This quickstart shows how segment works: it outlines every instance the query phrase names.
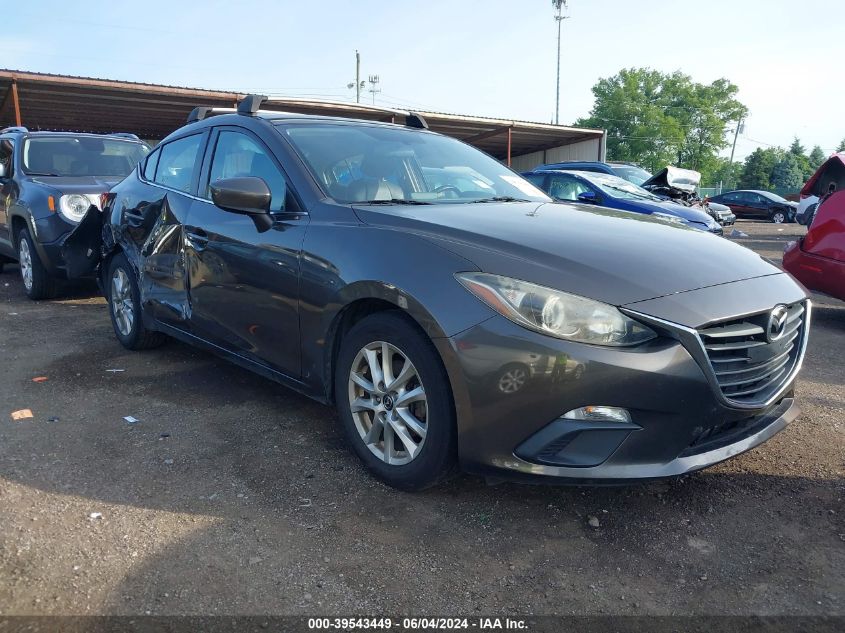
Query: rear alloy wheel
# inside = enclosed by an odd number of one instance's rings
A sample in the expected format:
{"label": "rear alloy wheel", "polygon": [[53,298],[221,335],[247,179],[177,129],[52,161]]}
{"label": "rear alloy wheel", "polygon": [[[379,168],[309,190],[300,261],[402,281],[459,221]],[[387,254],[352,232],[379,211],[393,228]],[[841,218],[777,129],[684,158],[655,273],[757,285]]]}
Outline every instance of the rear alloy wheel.
{"label": "rear alloy wheel", "polygon": [[58,293],[58,281],[51,277],[41,261],[28,230],[24,227],[18,235],[18,259],[21,277],[27,295],[30,299],[37,300],[54,298]]}
{"label": "rear alloy wheel", "polygon": [[343,338],[335,372],[335,401],[348,441],[370,471],[390,485],[405,490],[420,490],[436,484],[452,472],[457,462],[455,418],[450,385],[438,354],[427,337],[399,313],[385,312],[372,315],[357,323]]}
{"label": "rear alloy wheel", "polygon": [[127,348],[133,350],[149,349],[161,345],[165,340],[165,336],[161,333],[149,330],[144,326],[139,291],[134,271],[123,254],[119,254],[112,259],[106,281],[106,288],[110,314],[115,334],[122,345]]}
{"label": "rear alloy wheel", "polygon": [[786,220],[786,215],[783,211],[777,210],[772,213],[771,217],[771,221],[776,224],[783,224]]}

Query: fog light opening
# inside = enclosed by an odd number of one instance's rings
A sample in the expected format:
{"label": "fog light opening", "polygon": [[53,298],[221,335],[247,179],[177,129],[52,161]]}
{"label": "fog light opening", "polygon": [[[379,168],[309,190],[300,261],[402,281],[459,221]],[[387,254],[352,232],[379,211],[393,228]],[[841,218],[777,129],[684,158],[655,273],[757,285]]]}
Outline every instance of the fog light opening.
{"label": "fog light opening", "polygon": [[615,407],[590,405],[571,410],[562,416],[565,419],[576,420],[580,420],[592,422],[606,422],[631,423],[631,418],[630,414],[626,409]]}

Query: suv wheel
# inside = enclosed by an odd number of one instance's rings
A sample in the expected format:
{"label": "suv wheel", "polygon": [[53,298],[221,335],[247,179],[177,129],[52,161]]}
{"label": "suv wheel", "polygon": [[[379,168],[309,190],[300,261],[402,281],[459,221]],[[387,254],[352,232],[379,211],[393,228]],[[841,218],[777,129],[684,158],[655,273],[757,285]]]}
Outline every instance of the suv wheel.
{"label": "suv wheel", "polygon": [[784,211],[780,210],[776,210],[772,212],[770,217],[771,221],[776,224],[783,224],[786,220],[786,215]]}
{"label": "suv wheel", "polygon": [[27,297],[34,300],[50,299],[58,294],[58,282],[50,276],[40,259],[28,230],[24,227],[18,235],[18,258],[21,277]]}
{"label": "suv wheel", "polygon": [[128,349],[133,350],[149,349],[161,345],[166,337],[161,333],[148,330],[144,325],[140,299],[140,294],[135,274],[124,255],[120,254],[112,259],[109,268],[106,288],[111,319],[115,334],[122,345]]}
{"label": "suv wheel", "polygon": [[386,312],[372,315],[356,324],[343,338],[335,373],[335,398],[338,411],[348,441],[369,470],[391,486],[405,490],[419,490],[435,485],[454,471],[457,461],[457,445],[454,407],[448,378],[436,351],[428,338],[398,313]]}

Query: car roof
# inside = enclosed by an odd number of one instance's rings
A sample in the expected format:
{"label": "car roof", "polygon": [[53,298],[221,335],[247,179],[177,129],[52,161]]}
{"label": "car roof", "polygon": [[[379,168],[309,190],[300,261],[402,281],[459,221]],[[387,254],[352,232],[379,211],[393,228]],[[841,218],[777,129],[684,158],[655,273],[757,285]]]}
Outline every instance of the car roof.
{"label": "car roof", "polygon": [[0,131],[0,137],[14,136],[19,137],[23,136],[36,138],[41,136],[77,138],[83,136],[87,137],[106,138],[122,140],[139,143],[144,143],[141,139],[134,134],[119,132],[102,134],[89,132],[76,132],[60,131],[38,130],[28,130],[20,128],[6,128],[6,130]]}
{"label": "car roof", "polygon": [[324,115],[318,115],[277,111],[259,110],[251,114],[238,113],[235,109],[227,109],[223,112],[215,112],[197,121],[189,122],[177,129],[174,133],[190,127],[195,130],[211,126],[241,124],[248,120],[263,120],[271,123],[293,121],[305,121],[318,123],[359,125],[363,124],[380,127],[406,129],[418,132],[435,133],[430,130],[397,123]]}

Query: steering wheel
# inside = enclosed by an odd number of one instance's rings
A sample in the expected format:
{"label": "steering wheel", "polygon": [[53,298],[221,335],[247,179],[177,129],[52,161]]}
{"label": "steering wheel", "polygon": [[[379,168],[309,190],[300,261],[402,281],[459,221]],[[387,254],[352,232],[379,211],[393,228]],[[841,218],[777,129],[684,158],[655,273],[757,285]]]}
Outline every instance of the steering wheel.
{"label": "steering wheel", "polygon": [[449,192],[453,193],[457,197],[459,197],[461,192],[456,186],[447,184],[446,185],[442,185],[434,189],[434,193],[444,193]]}

